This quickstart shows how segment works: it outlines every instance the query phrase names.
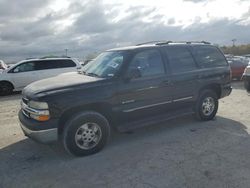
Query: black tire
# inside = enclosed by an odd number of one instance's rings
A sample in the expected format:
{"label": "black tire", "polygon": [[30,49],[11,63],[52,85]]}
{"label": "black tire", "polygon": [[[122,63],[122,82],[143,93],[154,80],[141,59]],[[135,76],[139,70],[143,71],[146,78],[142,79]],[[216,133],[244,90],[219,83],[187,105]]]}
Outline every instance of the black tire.
{"label": "black tire", "polygon": [[[218,110],[218,97],[216,93],[214,91],[210,90],[203,90],[200,94],[196,103],[195,108],[195,113],[196,117],[198,120],[207,121],[212,120],[215,116]],[[209,107],[207,107],[211,105],[207,105],[207,101],[210,101],[209,104],[211,103],[212,104],[213,102],[213,107]],[[208,108],[208,110],[206,109]]]}
{"label": "black tire", "polygon": [[245,80],[244,83],[245,88],[249,94],[250,92],[250,82]]}
{"label": "black tire", "polygon": [[0,96],[3,96],[11,94],[13,91],[13,87],[11,83],[7,82],[0,82]]}
{"label": "black tire", "polygon": [[[71,154],[77,156],[85,156],[93,154],[98,152],[103,149],[103,148],[106,144],[110,135],[110,127],[108,122],[106,118],[100,114],[96,112],[89,111],[87,112],[80,113],[71,118],[66,124],[62,135],[62,139],[65,150],[67,151]],[[86,123],[88,127],[90,125],[88,124],[96,125],[94,126],[98,125],[98,131],[92,133],[96,135],[95,136],[95,137],[99,137],[97,145],[91,148],[85,149],[87,148],[81,148],[81,144],[83,144],[82,147],[86,147],[84,145],[85,140],[84,142],[85,136],[83,140],[83,135],[85,131],[86,130],[82,131],[82,135],[78,135],[82,138],[78,141],[76,140],[76,136],[79,132],[82,126],[86,126]],[[92,145],[95,144],[94,140],[93,142],[92,140]],[[90,137],[93,136],[92,134]],[[92,138],[87,138],[90,139]]]}

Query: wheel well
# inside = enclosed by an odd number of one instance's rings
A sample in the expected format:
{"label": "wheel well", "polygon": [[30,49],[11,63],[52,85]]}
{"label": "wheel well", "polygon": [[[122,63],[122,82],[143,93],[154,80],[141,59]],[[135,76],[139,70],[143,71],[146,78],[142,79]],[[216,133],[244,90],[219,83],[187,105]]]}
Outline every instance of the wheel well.
{"label": "wheel well", "polygon": [[4,81],[0,81],[0,85],[2,83],[6,83],[11,85],[12,89],[14,89],[14,85],[9,81],[3,80]]}
{"label": "wheel well", "polygon": [[218,98],[219,99],[221,95],[221,88],[219,84],[211,84],[206,86],[202,88],[201,88],[199,93],[204,90],[207,89],[209,89],[215,92]]}
{"label": "wheel well", "polygon": [[58,129],[58,133],[60,136],[63,132],[65,125],[68,120],[69,119],[73,116],[80,112],[89,111],[93,111],[99,113],[105,117],[107,119],[111,126],[113,121],[111,115],[111,106],[105,103],[97,103],[95,104],[87,105],[74,107],[70,109],[69,109],[62,114],[60,120],[59,118]]}

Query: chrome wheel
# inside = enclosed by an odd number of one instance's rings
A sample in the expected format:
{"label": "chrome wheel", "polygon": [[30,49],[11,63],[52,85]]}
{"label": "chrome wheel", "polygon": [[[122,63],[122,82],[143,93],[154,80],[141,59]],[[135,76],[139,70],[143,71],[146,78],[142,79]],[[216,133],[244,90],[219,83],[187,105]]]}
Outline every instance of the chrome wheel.
{"label": "chrome wheel", "polygon": [[202,111],[205,116],[210,116],[213,112],[215,108],[215,102],[214,98],[210,97],[208,97],[204,99],[202,105]]}
{"label": "chrome wheel", "polygon": [[75,135],[75,139],[76,145],[82,149],[88,150],[95,147],[99,142],[102,136],[102,134],[100,126],[98,124],[89,122],[84,124],[78,128]]}

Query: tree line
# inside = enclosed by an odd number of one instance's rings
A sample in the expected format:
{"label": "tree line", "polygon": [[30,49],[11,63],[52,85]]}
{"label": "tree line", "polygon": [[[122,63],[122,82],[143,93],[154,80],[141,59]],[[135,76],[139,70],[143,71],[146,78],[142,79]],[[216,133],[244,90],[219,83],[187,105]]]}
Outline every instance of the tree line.
{"label": "tree line", "polygon": [[225,46],[220,47],[221,49],[224,53],[225,54],[239,55],[243,55],[250,54],[250,44],[246,44],[246,45]]}

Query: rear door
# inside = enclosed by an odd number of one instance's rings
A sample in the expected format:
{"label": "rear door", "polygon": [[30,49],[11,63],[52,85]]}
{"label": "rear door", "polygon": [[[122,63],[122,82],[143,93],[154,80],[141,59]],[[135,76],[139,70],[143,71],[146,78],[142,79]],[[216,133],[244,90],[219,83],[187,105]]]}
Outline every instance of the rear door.
{"label": "rear door", "polygon": [[76,65],[72,60],[64,59],[66,60],[63,59],[59,60],[42,60],[40,61],[41,69],[45,70],[40,74],[42,75],[39,75],[43,78],[47,78],[56,76],[63,73],[76,71]]}
{"label": "rear door", "polygon": [[77,70],[77,66],[75,62],[70,59],[64,59],[62,60],[56,60],[57,67],[58,68],[54,70],[56,75],[63,73],[72,72],[76,72]]}
{"label": "rear door", "polygon": [[169,86],[169,78],[167,74],[166,69],[164,65],[162,55],[158,49],[148,49],[142,51],[135,54],[126,71],[125,76],[132,70],[138,70],[138,77],[134,78],[127,82],[123,81],[119,84],[117,97],[118,99],[118,105],[115,111],[119,112],[119,118],[128,121],[139,119],[146,116],[151,116],[162,113],[167,111],[167,107],[171,104],[171,92]]}
{"label": "rear door", "polygon": [[[194,96],[197,91],[198,87],[197,86],[197,81],[198,77],[197,76],[198,68],[191,53],[190,49],[186,46],[178,46],[174,45],[176,46],[167,46],[164,48],[168,61],[169,67],[171,71],[172,79],[173,105],[177,103],[185,105],[190,103],[194,100]],[[177,107],[178,109],[178,105],[175,105]]]}

